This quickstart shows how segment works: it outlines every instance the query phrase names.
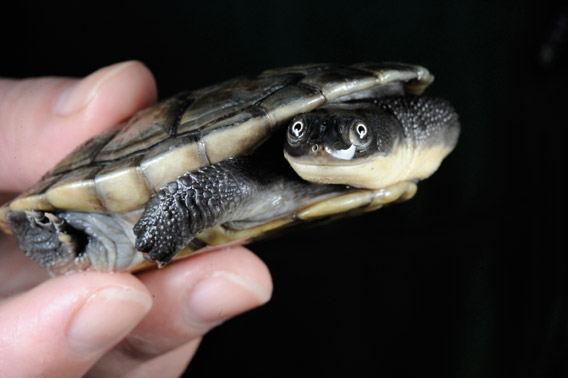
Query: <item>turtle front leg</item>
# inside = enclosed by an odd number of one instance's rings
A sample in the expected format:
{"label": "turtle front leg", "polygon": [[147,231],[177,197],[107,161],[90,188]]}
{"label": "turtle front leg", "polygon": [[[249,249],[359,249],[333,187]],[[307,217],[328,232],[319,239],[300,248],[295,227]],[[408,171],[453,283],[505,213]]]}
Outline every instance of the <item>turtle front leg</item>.
{"label": "turtle front leg", "polygon": [[168,185],[154,195],[146,206],[144,213],[136,224],[133,230],[137,238],[135,244],[137,249],[148,254],[151,259],[157,261],[161,267],[166,264],[200,232],[210,227],[224,223],[232,219],[235,214],[246,205],[255,194],[262,183],[258,178],[264,176],[257,173],[247,158],[234,158],[184,175]]}

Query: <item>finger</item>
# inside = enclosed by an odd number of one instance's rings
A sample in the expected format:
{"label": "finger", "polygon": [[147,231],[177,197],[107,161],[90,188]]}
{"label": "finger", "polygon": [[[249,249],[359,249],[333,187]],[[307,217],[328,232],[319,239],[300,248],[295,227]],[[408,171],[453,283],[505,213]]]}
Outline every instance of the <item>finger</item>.
{"label": "finger", "polygon": [[80,377],[104,354],[128,334],[147,313],[151,307],[152,299],[142,283],[130,274],[84,273],[54,278],[21,295],[4,302],[0,306],[0,376],[37,377]]}
{"label": "finger", "polygon": [[266,303],[270,298],[272,291],[272,284],[269,272],[265,265],[256,255],[242,247],[206,252],[175,263],[162,270],[145,272],[139,276],[154,297],[154,305],[150,313],[133,331],[126,339],[100,361],[97,368],[112,371],[117,375],[124,374],[143,362],[154,358],[202,336],[212,328],[236,315]]}
{"label": "finger", "polygon": [[0,159],[3,163],[0,167],[0,191],[21,191],[31,185],[78,145],[128,117],[138,110],[155,102],[157,94],[155,82],[149,70],[141,62],[131,61],[109,66],[101,69],[81,80],[55,77],[20,80],[0,79]]}
{"label": "finger", "polygon": [[15,238],[0,234],[0,300],[30,289],[34,287],[49,278],[47,272],[29,258],[19,249]]}
{"label": "finger", "polygon": [[122,365],[115,365],[115,371],[110,372],[105,369],[98,370],[96,365],[87,375],[87,377],[121,377],[126,378],[130,377],[135,378],[151,378],[158,377],[162,378],[175,377],[180,377],[187,367],[200,344],[201,338],[193,340],[170,351],[147,361],[143,361],[135,365],[132,369],[125,373]]}

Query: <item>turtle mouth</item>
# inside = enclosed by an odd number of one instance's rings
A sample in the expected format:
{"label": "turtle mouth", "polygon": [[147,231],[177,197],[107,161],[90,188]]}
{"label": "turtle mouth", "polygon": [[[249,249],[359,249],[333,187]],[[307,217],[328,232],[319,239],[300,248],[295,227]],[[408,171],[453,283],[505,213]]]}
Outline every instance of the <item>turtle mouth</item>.
{"label": "turtle mouth", "polygon": [[389,154],[385,155],[379,154],[342,161],[335,159],[326,159],[311,156],[303,157],[295,157],[285,156],[294,171],[303,179],[310,182],[320,184],[340,184],[369,189],[380,189],[403,181],[416,180],[421,180],[430,176],[439,166],[444,157],[454,148],[445,144],[435,144],[421,147],[402,145]]}
{"label": "turtle mouth", "polygon": [[312,156],[294,157],[285,153],[285,156],[293,170],[303,179],[309,182],[317,184],[337,184],[365,188],[373,188],[386,183],[381,182],[380,184],[369,182],[369,173],[375,170],[373,177],[378,173],[375,169],[374,157],[364,157],[345,160],[330,156]]}
{"label": "turtle mouth", "polygon": [[293,156],[284,150],[284,155],[287,161],[292,165],[308,167],[335,167],[350,167],[362,165],[370,162],[375,158],[372,156],[356,156],[356,150],[355,146],[342,150],[333,149],[326,146],[320,146],[318,151],[312,151],[313,153],[307,156]]}
{"label": "turtle mouth", "polygon": [[[318,162],[306,162],[290,161],[291,168],[303,179],[314,184],[325,184],[348,185],[353,187],[366,188],[380,188],[391,183],[390,181],[386,182],[380,180],[380,183],[373,182],[369,174],[369,166],[372,162],[361,163],[363,162],[354,163],[352,161],[348,164],[330,163],[329,161],[324,163]],[[371,176],[376,178],[376,175]]]}

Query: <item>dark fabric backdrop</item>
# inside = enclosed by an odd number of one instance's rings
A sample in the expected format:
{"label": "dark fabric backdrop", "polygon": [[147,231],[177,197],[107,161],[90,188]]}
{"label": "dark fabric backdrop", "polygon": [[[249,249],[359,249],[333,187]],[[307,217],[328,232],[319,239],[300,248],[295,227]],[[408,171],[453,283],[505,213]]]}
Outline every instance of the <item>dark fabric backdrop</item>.
{"label": "dark fabric backdrop", "polygon": [[301,375],[407,377],[559,377],[568,374],[566,256],[566,111],[568,10],[544,1],[358,1],[291,1],[283,2],[238,1],[166,2],[147,4],[131,1],[109,3],[97,2],[1,4],[0,76],[13,77],[49,75],[83,76],[105,65],[128,59],[143,60],[156,75],[161,99],[184,89],[197,88],[241,74],[253,74],[272,67],[311,62],[400,61],[425,65],[437,76],[428,93],[449,98],[460,113],[463,130],[458,147],[433,177],[420,184],[416,198],[406,203],[322,227],[298,230],[276,239],[256,243],[249,246],[270,266],[276,284],[272,301],[264,307],[230,321],[208,334],[186,374],[193,377],[240,376],[284,377]]}

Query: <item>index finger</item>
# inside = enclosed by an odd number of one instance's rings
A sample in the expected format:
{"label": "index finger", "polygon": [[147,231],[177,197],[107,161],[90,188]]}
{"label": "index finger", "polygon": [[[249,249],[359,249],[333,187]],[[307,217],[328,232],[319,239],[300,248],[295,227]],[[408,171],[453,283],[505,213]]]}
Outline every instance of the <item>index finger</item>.
{"label": "index finger", "polygon": [[151,73],[141,62],[129,61],[105,67],[80,80],[76,79],[51,77],[18,80],[0,79],[0,161],[0,191],[22,191],[31,185],[76,147],[87,140],[128,117],[138,110],[156,102],[157,92],[155,81]]}

